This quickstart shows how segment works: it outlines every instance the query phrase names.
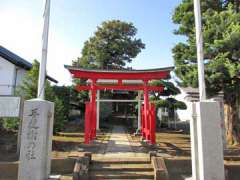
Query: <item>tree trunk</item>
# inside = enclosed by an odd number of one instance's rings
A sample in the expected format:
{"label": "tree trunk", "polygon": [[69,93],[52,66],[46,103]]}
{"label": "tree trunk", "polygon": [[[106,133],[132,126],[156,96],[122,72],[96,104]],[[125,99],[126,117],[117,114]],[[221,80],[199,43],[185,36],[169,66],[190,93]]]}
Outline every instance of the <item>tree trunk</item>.
{"label": "tree trunk", "polygon": [[225,97],[224,112],[224,116],[226,131],[226,138],[227,142],[229,145],[238,144],[240,143],[240,134],[239,129],[240,131],[239,124],[239,123],[237,111],[237,97],[231,94],[232,95],[226,95]]}

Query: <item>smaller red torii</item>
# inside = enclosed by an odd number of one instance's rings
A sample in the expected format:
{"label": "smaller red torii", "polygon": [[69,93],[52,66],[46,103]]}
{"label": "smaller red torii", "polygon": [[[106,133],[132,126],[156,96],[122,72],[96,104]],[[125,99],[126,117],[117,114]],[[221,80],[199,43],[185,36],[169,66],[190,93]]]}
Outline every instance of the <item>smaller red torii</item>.
{"label": "smaller red torii", "polygon": [[[78,85],[74,88],[79,91],[86,90],[91,92],[90,102],[86,102],[85,125],[85,143],[87,144],[96,137],[96,90],[116,90],[139,91],[144,91],[144,104],[141,110],[142,117],[141,130],[142,136],[148,141],[152,144],[155,144],[155,108],[154,104],[149,104],[149,91],[162,92],[164,87],[162,86],[152,86],[148,84],[149,81],[154,80],[165,79],[170,76],[170,71],[173,70],[173,67],[161,68],[157,69],[139,70],[97,70],[78,68],[70,66],[65,66],[66,70],[67,68],[73,76],[75,78],[87,79],[90,80],[90,85]],[[117,83],[112,85],[98,85],[96,80],[104,80],[102,79],[111,80],[117,80]],[[140,86],[139,84],[135,85],[124,84],[122,80],[142,80],[143,83]]]}

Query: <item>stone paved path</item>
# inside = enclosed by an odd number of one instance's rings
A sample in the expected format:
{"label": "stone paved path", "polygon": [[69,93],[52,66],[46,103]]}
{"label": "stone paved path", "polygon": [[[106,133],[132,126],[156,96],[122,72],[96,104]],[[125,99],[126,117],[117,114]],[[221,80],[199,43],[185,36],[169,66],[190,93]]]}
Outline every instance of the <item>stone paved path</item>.
{"label": "stone paved path", "polygon": [[125,130],[123,127],[124,126],[114,126],[108,143],[107,148],[105,152],[106,153],[119,153],[128,152],[132,152],[132,149]]}
{"label": "stone paved path", "polygon": [[130,143],[128,138],[130,138],[130,137],[126,130],[123,126],[117,125],[113,127],[110,138],[109,137],[108,143],[104,149],[99,150],[99,153],[95,154],[94,157],[98,159],[99,158],[108,158],[114,157],[118,158],[137,157],[147,157],[148,154],[141,151],[141,144],[139,143],[133,143],[135,144]]}

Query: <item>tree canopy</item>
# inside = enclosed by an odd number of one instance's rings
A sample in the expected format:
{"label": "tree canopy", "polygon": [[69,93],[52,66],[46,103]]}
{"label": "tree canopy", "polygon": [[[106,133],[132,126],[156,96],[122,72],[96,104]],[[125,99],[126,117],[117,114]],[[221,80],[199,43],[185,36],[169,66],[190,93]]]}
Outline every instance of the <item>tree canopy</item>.
{"label": "tree canopy", "polygon": [[145,44],[142,43],[141,39],[136,38],[137,30],[132,23],[129,23],[118,20],[112,20],[110,21],[106,21],[101,24],[102,25],[97,27],[97,31],[95,32],[93,37],[86,41],[82,50],[82,56],[73,61],[73,65],[86,68],[105,69],[120,69],[125,67],[126,63],[132,62],[132,59],[136,57],[141,51],[141,50],[145,48]]}
{"label": "tree canopy", "polygon": [[[54,112],[54,132],[61,130],[64,126],[65,122],[67,122],[68,114],[68,109],[65,109],[69,106],[64,106],[64,102],[66,102],[64,98],[66,98],[64,92],[62,92],[61,96],[57,96],[57,92],[59,91],[54,90],[50,84],[46,79],[45,86],[45,99],[54,102],[55,111]],[[22,96],[25,100],[32,99],[37,97],[38,75],[39,71],[39,62],[35,59],[33,63],[32,69],[28,71],[20,86],[17,89],[17,95],[18,95]]]}
{"label": "tree canopy", "polygon": [[[240,93],[240,25],[239,0],[201,0],[203,30],[204,50],[205,78],[208,97],[215,95],[221,91],[224,93],[225,104],[228,105],[228,116],[226,120],[226,124],[228,141],[231,143],[239,141],[239,127],[237,113],[236,100]],[[174,23],[179,25],[175,32],[176,35],[182,35],[186,37],[186,42],[179,43],[172,49],[176,68],[175,73],[181,80],[180,84],[184,86],[198,87],[197,60],[196,54],[195,31],[194,23],[193,2],[192,0],[183,0],[181,4],[176,8],[172,18]]]}

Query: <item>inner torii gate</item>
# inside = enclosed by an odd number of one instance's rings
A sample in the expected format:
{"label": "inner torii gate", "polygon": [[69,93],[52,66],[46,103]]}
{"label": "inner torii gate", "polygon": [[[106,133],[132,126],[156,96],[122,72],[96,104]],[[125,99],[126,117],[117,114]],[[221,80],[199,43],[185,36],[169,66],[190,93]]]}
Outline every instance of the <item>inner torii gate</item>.
{"label": "inner torii gate", "polygon": [[[85,123],[85,143],[87,144],[96,137],[97,118],[96,113],[96,98],[97,90],[116,90],[139,91],[144,91],[144,104],[141,109],[141,129],[140,129],[142,137],[152,144],[155,144],[155,108],[154,104],[149,104],[149,92],[153,91],[156,92],[162,92],[165,88],[162,86],[153,86],[149,85],[149,81],[154,80],[164,79],[170,76],[170,71],[173,70],[173,67],[161,68],[157,69],[137,70],[93,70],[78,68],[70,66],[64,66],[72,74],[73,78],[85,79],[89,80],[90,84],[86,85],[78,85],[74,88],[78,91],[91,91],[90,102],[86,102]],[[97,80],[114,80],[118,82],[115,84],[105,85],[101,85],[97,84]],[[143,84],[134,85],[130,85],[123,82],[127,80],[141,80]]]}

